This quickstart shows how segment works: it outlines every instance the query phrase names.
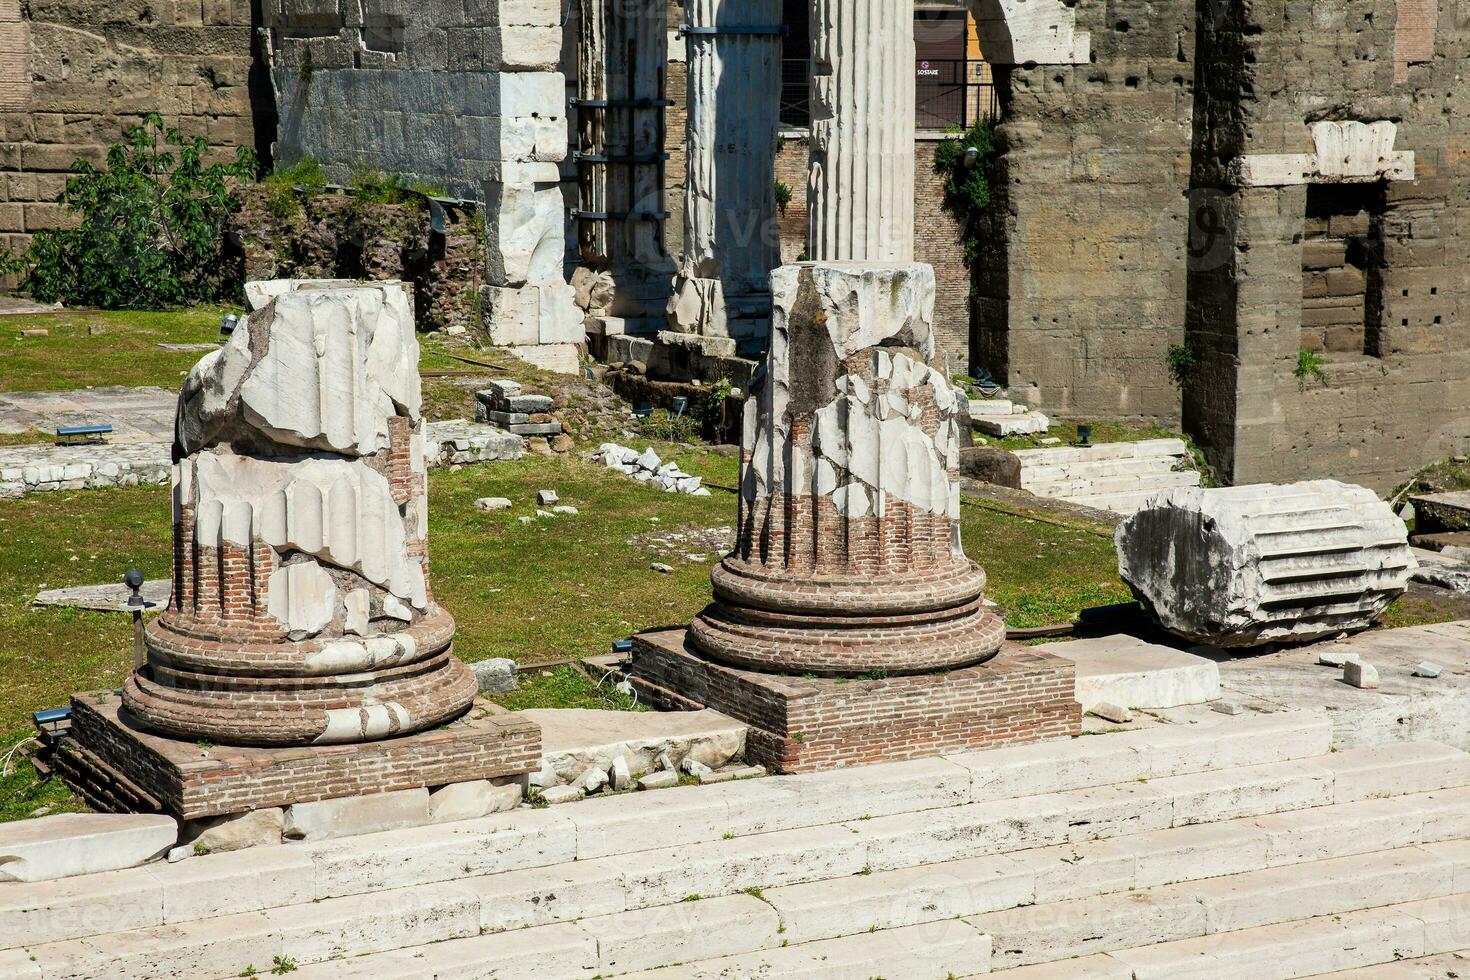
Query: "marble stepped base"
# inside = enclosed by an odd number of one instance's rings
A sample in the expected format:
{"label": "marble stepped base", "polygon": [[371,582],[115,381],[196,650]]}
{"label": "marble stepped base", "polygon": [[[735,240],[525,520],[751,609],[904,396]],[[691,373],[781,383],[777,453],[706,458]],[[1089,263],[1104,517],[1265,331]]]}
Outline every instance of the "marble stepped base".
{"label": "marble stepped base", "polygon": [[781,773],[811,772],[848,766],[931,757],[947,753],[1042,741],[1081,734],[1081,708],[1074,698],[1075,665],[1060,658],[1008,643],[995,658],[978,666],[941,673],[868,680],[803,677],[763,673],[724,666],[701,657],[686,645],[686,631],[673,630],[635,636],[629,675],[644,700],[669,709],[713,708],[750,725],[747,741],[747,761]]}
{"label": "marble stepped base", "polygon": [[210,746],[163,737],[141,730],[123,710],[118,696],[74,695],[71,736],[61,748],[69,764],[57,767],[71,783],[86,782],[85,794],[95,805],[108,803],[103,786],[122,782],[123,793],[108,808],[133,808],[128,796],[185,820],[277,806],[532,773],[540,764],[540,728],[516,713],[499,713],[485,702],[478,702],[465,717],[432,731],[377,742],[321,747],[261,748]]}

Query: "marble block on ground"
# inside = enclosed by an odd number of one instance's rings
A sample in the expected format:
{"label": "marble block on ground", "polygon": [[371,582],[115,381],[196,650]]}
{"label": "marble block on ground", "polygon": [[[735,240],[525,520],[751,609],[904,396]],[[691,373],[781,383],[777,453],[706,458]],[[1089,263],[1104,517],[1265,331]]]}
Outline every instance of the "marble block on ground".
{"label": "marble block on ground", "polygon": [[178,835],[178,823],[168,816],[74,813],[0,824],[0,881],[36,882],[133,867],[157,858],[175,845]]}
{"label": "marble block on ground", "polygon": [[1077,665],[1076,697],[1085,712],[1104,702],[1139,709],[1167,708],[1209,702],[1220,698],[1220,670],[1214,661],[1168,647],[1149,643],[1132,636],[1119,635],[1044,644],[1035,648],[1073,662]]}

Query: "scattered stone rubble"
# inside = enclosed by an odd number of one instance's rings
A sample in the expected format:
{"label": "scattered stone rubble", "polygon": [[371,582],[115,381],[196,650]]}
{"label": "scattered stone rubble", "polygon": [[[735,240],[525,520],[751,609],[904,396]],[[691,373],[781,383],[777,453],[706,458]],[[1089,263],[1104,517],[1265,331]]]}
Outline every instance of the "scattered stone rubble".
{"label": "scattered stone rubble", "polygon": [[605,443],[590,457],[593,461],[600,462],[609,469],[615,469],[641,482],[653,484],[666,492],[687,494],[697,496],[710,496],[711,492],[702,485],[702,478],[683,472],[676,463],[662,461],[656,452],[650,447],[640,454],[635,450],[612,443]]}
{"label": "scattered stone rubble", "polygon": [[574,446],[562,420],[551,413],[555,404],[550,396],[526,391],[520,383],[503,379],[490,382],[489,387],[476,393],[476,421],[497,426],[509,433],[523,438],[528,449],[544,454],[569,452]]}
{"label": "scattered stone rubble", "polygon": [[703,563],[729,554],[735,546],[736,536],[734,528],[729,526],[714,528],[694,528],[688,527],[664,531],[641,532],[628,538],[626,544],[645,553],[663,558],[682,560],[695,563]]}

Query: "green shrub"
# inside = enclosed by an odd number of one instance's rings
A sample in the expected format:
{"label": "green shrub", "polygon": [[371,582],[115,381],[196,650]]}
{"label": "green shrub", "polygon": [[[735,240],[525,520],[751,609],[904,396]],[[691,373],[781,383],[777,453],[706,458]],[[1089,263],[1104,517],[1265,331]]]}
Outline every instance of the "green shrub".
{"label": "green shrub", "polygon": [[126,142],[110,147],[104,170],[82,159],[71,165],[68,182],[57,201],[79,220],[74,228],[38,232],[24,255],[7,255],[0,262],[0,272],[23,275],[22,287],[38,300],[113,309],[159,308],[236,297],[243,283],[243,263],[227,256],[225,232],[230,215],[238,207],[237,186],[256,177],[257,163],[253,150],[239,147],[234,163],[204,165],[209,146],[203,138],[187,139],[177,128],[165,128],[159,114],[149,114],[142,125],[130,129]]}
{"label": "green shrub", "polygon": [[[979,233],[982,218],[991,201],[990,180],[990,165],[995,154],[994,136],[988,122],[981,122],[958,138],[941,142],[935,150],[935,171],[945,176],[945,206],[959,220],[964,238],[966,267],[975,267],[980,257],[982,243]],[[967,151],[973,148],[979,152],[973,166],[966,166]]]}
{"label": "green shrub", "polygon": [[702,426],[700,420],[688,412],[680,416],[663,409],[657,409],[650,415],[639,420],[640,434],[647,439],[672,443],[695,443],[700,440]]}
{"label": "green shrub", "polygon": [[1293,373],[1298,382],[1299,388],[1304,389],[1310,379],[1326,384],[1327,376],[1323,367],[1324,361],[1319,353],[1307,350],[1300,350],[1298,356],[1297,363]]}
{"label": "green shrub", "polygon": [[783,181],[777,180],[774,185],[775,202],[781,215],[784,217],[793,198],[793,192],[791,187]]}
{"label": "green shrub", "polygon": [[1173,345],[1168,349],[1167,360],[1171,376],[1176,385],[1182,388],[1193,370],[1197,365],[1197,357],[1192,348],[1186,345]]}

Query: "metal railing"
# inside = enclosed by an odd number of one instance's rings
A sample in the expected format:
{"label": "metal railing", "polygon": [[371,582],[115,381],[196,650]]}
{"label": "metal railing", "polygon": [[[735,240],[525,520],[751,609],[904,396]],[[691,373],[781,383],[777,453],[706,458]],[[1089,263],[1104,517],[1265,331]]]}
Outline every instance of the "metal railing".
{"label": "metal railing", "polygon": [[[980,64],[961,60],[924,60],[916,63],[916,128],[923,130],[968,129],[982,120],[996,122],[1000,119],[1001,109],[996,88],[992,82],[979,77]],[[783,79],[780,116],[782,126],[789,128],[808,128],[811,114],[809,61],[802,59],[786,59],[782,64]]]}

